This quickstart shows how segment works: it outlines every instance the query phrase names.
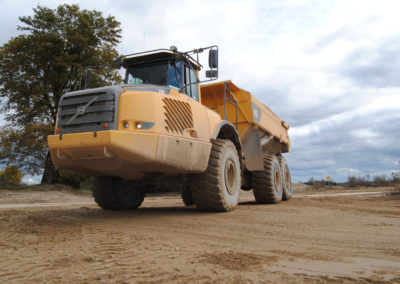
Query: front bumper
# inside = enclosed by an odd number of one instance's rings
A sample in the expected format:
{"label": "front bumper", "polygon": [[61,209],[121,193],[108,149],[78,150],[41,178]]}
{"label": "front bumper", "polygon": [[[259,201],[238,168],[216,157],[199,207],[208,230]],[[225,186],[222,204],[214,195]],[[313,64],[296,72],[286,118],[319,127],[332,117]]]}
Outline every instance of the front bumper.
{"label": "front bumper", "polygon": [[206,170],[211,149],[211,143],[152,133],[145,133],[111,130],[105,131],[77,133],[49,136],[48,141],[52,159],[56,167],[96,176],[116,176],[133,180],[141,179],[147,176],[164,175],[173,175],[202,172]]}

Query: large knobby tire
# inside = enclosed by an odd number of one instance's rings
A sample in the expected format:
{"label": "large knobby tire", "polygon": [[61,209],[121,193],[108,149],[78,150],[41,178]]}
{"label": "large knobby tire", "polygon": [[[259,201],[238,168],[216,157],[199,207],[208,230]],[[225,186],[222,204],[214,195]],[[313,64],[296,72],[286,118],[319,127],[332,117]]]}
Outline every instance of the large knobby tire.
{"label": "large knobby tire", "polygon": [[253,192],[257,203],[266,204],[276,204],[281,202],[283,193],[282,186],[282,181],[281,168],[278,160],[275,155],[269,155],[264,158],[264,171],[258,171],[252,172],[252,176]]}
{"label": "large knobby tire", "polygon": [[102,208],[106,210],[128,210],[137,209],[142,203],[144,199],[146,192],[145,187],[135,187],[133,182],[125,181],[120,178],[114,177],[103,176],[99,177],[92,177],[92,187],[93,195],[97,204]]}
{"label": "large knobby tire", "polygon": [[199,210],[210,211],[220,211],[224,212],[233,210],[238,204],[241,181],[241,170],[239,156],[235,146],[230,140],[218,139],[213,142],[207,169],[204,173],[194,175],[191,180],[191,186],[194,203]]}
{"label": "large knobby tire", "polygon": [[278,158],[280,164],[282,176],[282,187],[283,191],[282,200],[290,200],[292,197],[293,192],[292,191],[291,175],[290,172],[286,159],[281,155],[279,155]]}
{"label": "large knobby tire", "polygon": [[181,193],[181,197],[183,202],[185,205],[186,206],[190,206],[194,205],[194,201],[192,196],[192,192],[189,186],[184,186],[182,189]]}

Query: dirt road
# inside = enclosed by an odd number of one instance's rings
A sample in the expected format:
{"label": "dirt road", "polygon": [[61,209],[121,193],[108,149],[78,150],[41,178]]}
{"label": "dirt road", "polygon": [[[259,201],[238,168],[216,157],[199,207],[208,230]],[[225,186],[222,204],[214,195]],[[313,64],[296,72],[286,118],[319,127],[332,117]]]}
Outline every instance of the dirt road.
{"label": "dirt road", "polygon": [[332,190],[327,193],[298,193],[293,200],[276,205],[256,205],[250,192],[242,192],[240,205],[235,211],[228,213],[204,213],[183,206],[179,196],[147,197],[140,210],[129,212],[112,212],[99,209],[90,197],[74,195],[67,192],[0,191],[0,283],[7,283],[100,283],[254,283],[321,283],[332,282],[336,283],[385,282],[400,283],[400,195],[387,195],[388,189],[365,190],[368,194],[356,194],[364,191],[356,191],[349,195]]}

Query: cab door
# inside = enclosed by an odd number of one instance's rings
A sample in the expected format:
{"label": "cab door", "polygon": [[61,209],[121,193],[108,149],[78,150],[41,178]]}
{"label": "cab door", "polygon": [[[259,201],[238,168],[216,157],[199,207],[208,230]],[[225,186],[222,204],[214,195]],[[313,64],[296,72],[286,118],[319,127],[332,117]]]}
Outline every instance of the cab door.
{"label": "cab door", "polygon": [[188,63],[180,61],[177,65],[178,69],[180,66],[182,77],[182,90],[180,96],[183,100],[189,104],[193,119],[193,128],[189,129],[188,132],[191,138],[196,140],[200,140],[204,142],[210,142],[208,117],[206,111],[205,107],[199,101],[199,86],[198,82],[197,73]]}
{"label": "cab door", "polygon": [[183,91],[187,95],[196,101],[199,102],[198,88],[198,81],[196,72],[186,64],[184,64],[183,71],[183,77],[184,83],[183,81],[184,86],[186,86]]}

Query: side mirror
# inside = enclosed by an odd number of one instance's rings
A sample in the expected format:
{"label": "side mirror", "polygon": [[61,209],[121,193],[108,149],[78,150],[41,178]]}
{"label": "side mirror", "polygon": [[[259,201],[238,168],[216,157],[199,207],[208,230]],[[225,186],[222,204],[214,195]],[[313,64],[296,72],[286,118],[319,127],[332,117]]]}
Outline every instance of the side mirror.
{"label": "side mirror", "polygon": [[209,66],[212,70],[214,68],[218,68],[218,49],[210,49],[209,54]]}
{"label": "side mirror", "polygon": [[206,77],[209,78],[217,78],[218,76],[218,70],[207,70],[205,74]]}
{"label": "side mirror", "polygon": [[86,71],[85,84],[85,89],[87,89],[89,87],[90,83],[91,75],[92,71],[93,70],[89,69]]}

